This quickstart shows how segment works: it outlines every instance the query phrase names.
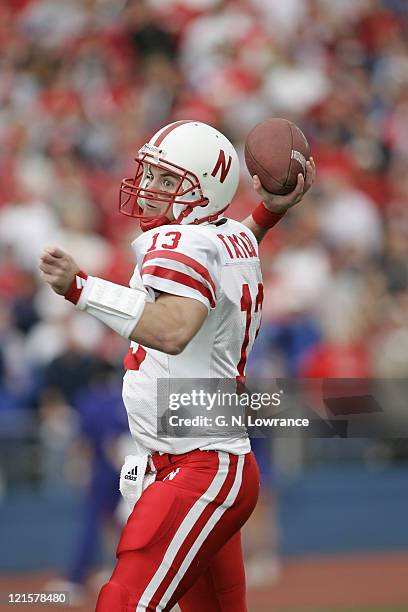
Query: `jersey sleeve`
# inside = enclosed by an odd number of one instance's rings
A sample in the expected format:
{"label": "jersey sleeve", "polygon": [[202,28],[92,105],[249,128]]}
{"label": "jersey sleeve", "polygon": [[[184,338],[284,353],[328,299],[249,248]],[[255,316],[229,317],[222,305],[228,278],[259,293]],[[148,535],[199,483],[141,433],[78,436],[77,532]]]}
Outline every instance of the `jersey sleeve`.
{"label": "jersey sleeve", "polygon": [[188,226],[169,231],[168,226],[160,231],[153,233],[149,232],[150,236],[143,236],[136,240],[134,244],[140,272],[144,286],[160,292],[196,299],[205,305],[208,310],[215,308],[219,291],[220,264],[220,256],[217,247],[209,237]]}

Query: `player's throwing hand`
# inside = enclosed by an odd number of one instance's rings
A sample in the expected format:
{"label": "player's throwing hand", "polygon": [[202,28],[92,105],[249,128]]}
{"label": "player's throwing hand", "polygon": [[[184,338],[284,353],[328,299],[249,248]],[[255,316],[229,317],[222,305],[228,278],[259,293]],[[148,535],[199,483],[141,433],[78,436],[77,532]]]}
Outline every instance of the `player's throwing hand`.
{"label": "player's throwing hand", "polygon": [[48,247],[43,252],[40,258],[39,268],[40,268],[42,277],[51,287],[57,294],[64,295],[68,289],[74,276],[80,269],[74,259],[68,254],[57,247]]}
{"label": "player's throwing hand", "polygon": [[285,195],[279,195],[273,194],[264,189],[257,174],[253,176],[253,188],[260,196],[266,208],[271,212],[280,214],[285,212],[290,208],[301,201],[313,184],[316,176],[316,167],[312,156],[306,163],[306,174],[305,178],[299,173],[296,187],[293,191]]}

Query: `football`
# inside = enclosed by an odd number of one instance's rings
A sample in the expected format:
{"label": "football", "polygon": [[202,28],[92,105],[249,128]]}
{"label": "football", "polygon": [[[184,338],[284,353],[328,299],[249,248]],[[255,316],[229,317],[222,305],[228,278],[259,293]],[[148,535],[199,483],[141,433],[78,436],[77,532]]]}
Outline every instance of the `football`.
{"label": "football", "polygon": [[263,187],[272,194],[283,195],[293,191],[297,182],[297,177],[300,172],[305,176],[306,168],[306,162],[310,156],[310,148],[304,133],[293,123],[283,118],[269,118],[256,125],[247,136],[245,144],[245,159],[248,170],[251,176],[258,175]]}

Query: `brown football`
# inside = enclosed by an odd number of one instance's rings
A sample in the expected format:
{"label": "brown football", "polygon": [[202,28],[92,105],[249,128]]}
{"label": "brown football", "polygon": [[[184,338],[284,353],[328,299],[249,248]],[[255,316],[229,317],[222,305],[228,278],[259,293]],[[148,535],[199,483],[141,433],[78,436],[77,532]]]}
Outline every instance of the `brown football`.
{"label": "brown football", "polygon": [[293,123],[285,119],[279,118],[269,118],[256,125],[248,134],[245,144],[245,159],[248,170],[251,175],[258,175],[263,187],[268,191],[274,194],[284,195],[292,191],[296,187],[298,173],[302,173],[305,177],[306,163],[310,156],[310,147],[303,132]]}

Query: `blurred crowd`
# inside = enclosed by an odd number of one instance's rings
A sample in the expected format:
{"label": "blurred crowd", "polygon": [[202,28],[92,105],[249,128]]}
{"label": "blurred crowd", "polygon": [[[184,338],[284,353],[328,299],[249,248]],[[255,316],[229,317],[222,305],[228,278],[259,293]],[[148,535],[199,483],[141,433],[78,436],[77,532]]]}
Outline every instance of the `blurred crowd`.
{"label": "blurred crowd", "polygon": [[[127,285],[134,265],[129,245],[139,232],[137,222],[118,214],[118,192],[121,178],[134,175],[133,159],[138,148],[162,125],[181,118],[194,118],[215,125],[234,142],[243,161],[243,142],[251,126],[269,116],[284,116],[301,126],[310,143],[318,171],[317,182],[303,203],[289,212],[261,247],[266,290],[263,323],[252,362],[263,376],[405,376],[408,372],[408,80],[408,4],[403,0],[82,0],[3,0],[0,5],[0,413],[35,409],[45,430],[64,441],[73,429],[71,407],[81,408],[77,398],[89,381],[99,381],[101,368],[114,367],[120,376],[121,359],[127,347],[124,341],[56,296],[39,280],[37,258],[44,245],[55,244],[70,252],[87,272]],[[242,182],[230,215],[242,220],[257,202],[242,160]]]}

